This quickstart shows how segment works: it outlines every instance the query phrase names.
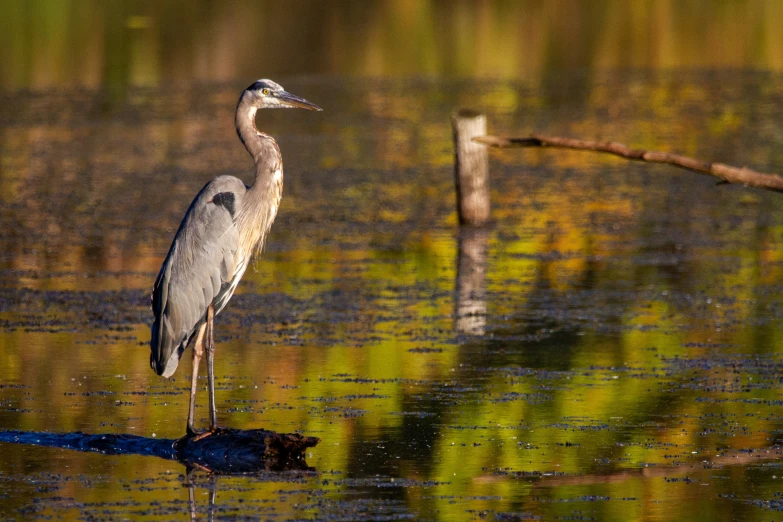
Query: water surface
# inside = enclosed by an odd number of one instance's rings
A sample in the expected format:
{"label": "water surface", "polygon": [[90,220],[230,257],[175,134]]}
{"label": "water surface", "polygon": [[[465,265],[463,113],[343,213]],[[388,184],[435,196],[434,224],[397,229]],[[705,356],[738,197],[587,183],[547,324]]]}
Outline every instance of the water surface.
{"label": "water surface", "polygon": [[[265,111],[258,125],[278,138],[286,164],[285,197],[267,247],[218,321],[217,394],[220,422],[233,427],[296,431],[323,439],[306,457],[313,470],[234,477],[197,474],[189,481],[178,463],[139,455],[108,455],[0,442],[0,517],[14,519],[188,518],[190,485],[197,517],[380,519],[668,519],[721,520],[775,518],[780,507],[781,367],[781,209],[778,195],[729,186],[696,174],[582,153],[535,151],[492,152],[493,225],[484,232],[459,237],[454,210],[449,115],[453,107],[487,106],[491,129],[499,134],[529,131],[611,139],[772,171],[783,171],[779,147],[783,78],[772,73],[731,72],[573,74],[546,88],[520,81],[296,79],[285,82],[286,88],[324,106],[325,112]],[[234,101],[244,84],[192,85],[178,96],[164,89],[132,88],[117,102],[105,90],[5,93],[0,114],[0,344],[0,429],[39,432],[123,433],[156,438],[178,438],[185,428],[188,361],[170,381],[157,377],[148,367],[149,289],[191,196],[215,174],[233,174],[249,181],[250,160],[233,132]],[[460,264],[459,242],[484,254],[479,266]],[[206,424],[206,396],[196,412]]]}

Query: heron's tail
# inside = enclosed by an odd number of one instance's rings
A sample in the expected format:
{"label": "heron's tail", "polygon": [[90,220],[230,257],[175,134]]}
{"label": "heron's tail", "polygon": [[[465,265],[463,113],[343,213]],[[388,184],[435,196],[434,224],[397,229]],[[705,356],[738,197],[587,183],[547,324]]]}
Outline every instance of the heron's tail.
{"label": "heron's tail", "polygon": [[187,342],[177,343],[171,334],[165,315],[156,318],[151,327],[151,337],[150,346],[151,350],[150,359],[150,364],[152,368],[157,374],[167,378],[174,374],[179,362],[182,353],[187,345]]}

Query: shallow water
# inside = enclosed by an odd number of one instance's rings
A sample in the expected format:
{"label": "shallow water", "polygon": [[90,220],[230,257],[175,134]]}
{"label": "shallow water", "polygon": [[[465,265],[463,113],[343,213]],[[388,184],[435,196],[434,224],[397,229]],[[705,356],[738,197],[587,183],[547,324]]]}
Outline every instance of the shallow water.
{"label": "shallow water", "polygon": [[[521,135],[528,131],[617,141],[780,173],[783,76],[734,72],[564,74],[556,86],[506,81],[288,79],[286,88],[323,106],[326,112],[266,111],[258,125],[278,138],[286,164],[285,197],[265,252],[217,322],[217,398],[221,423],[236,428],[264,428],[321,437],[305,458],[312,470],[242,476],[186,476],[183,465],[153,457],[76,452],[71,449],[0,443],[0,517],[7,519],[187,519],[192,492],[197,517],[308,519],[666,519],[721,520],[776,518],[783,505],[779,492],[782,420],[781,296],[783,215],[778,195],[726,185],[693,173],[580,153],[518,150],[492,153],[493,224],[487,231],[459,236],[454,210],[449,113],[455,107],[477,105],[487,109],[492,133]],[[161,89],[130,89],[120,100],[101,90],[5,93],[0,108],[0,429],[39,432],[125,433],[152,438],[176,438],[185,430],[188,360],[170,381],[157,377],[148,367],[149,290],[181,217],[194,194],[215,174],[235,174],[249,181],[250,162],[232,130],[234,101],[244,84],[192,85],[181,98]],[[460,264],[459,242],[485,254],[483,266]],[[197,414],[206,423],[206,394],[202,390]]]}

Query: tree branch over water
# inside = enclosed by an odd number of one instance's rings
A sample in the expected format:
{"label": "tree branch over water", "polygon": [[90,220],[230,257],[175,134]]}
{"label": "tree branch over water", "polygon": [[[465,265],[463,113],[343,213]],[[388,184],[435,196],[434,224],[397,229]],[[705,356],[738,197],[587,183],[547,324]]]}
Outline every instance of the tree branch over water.
{"label": "tree branch over water", "polygon": [[726,183],[739,184],[783,193],[783,177],[775,174],[763,173],[746,168],[741,168],[721,163],[712,163],[672,153],[631,148],[621,143],[592,141],[561,137],[545,136],[533,132],[529,137],[522,138],[510,137],[486,136],[474,137],[473,141],[493,147],[504,148],[545,147],[609,153],[630,160],[668,164],[698,173],[714,176]]}

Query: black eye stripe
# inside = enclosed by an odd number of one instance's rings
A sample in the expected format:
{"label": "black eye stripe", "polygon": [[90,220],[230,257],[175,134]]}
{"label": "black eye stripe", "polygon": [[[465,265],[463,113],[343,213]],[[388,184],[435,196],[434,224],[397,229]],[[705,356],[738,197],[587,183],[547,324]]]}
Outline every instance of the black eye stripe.
{"label": "black eye stripe", "polygon": [[273,94],[278,91],[283,89],[281,86],[270,80],[262,79],[254,82],[251,86],[246,89],[249,91],[259,91],[268,90],[269,94]]}
{"label": "black eye stripe", "polygon": [[261,91],[266,90],[270,90],[270,86],[264,82],[258,81],[257,81],[247,90]]}

